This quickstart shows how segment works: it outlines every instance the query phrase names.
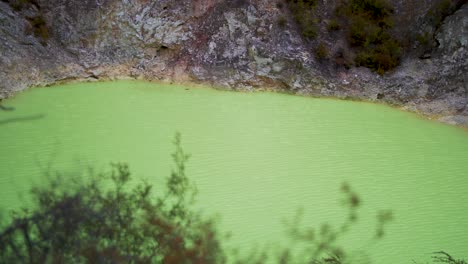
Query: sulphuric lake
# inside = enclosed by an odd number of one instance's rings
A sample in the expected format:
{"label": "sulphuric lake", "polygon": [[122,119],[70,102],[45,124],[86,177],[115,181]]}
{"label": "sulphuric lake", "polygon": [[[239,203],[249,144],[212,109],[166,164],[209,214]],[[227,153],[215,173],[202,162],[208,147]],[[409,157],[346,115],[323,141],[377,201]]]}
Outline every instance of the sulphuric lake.
{"label": "sulphuric lake", "polygon": [[[17,109],[11,112],[0,111],[0,207],[5,215],[8,210],[28,206],[30,187],[44,182],[44,169],[51,168],[73,177],[91,167],[98,171],[106,170],[111,162],[127,161],[136,176],[159,185],[171,170],[172,139],[177,131],[181,133],[183,149],[191,154],[186,173],[198,185],[197,207],[207,216],[218,215],[220,232],[231,232],[231,238],[224,244],[228,248],[238,247],[244,252],[268,244],[288,244],[283,220],[293,218],[298,207],[304,210],[303,225],[313,227],[325,223],[339,223],[345,214],[340,205],[340,184],[348,182],[362,199],[359,222],[340,243],[355,251],[365,251],[374,263],[389,264],[429,260],[432,252],[444,250],[458,257],[468,257],[468,133],[462,129],[422,119],[415,115],[378,104],[311,98],[272,93],[240,93],[136,81],[83,83],[31,89],[8,100],[4,103]],[[385,238],[371,244],[376,212],[383,209],[391,209],[395,219],[387,226]]]}

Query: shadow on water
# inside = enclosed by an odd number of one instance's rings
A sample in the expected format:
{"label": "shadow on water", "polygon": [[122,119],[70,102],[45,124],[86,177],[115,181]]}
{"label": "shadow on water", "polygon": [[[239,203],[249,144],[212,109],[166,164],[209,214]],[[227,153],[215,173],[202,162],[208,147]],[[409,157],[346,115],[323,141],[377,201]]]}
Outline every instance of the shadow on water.
{"label": "shadow on water", "polygon": [[37,120],[44,118],[47,115],[43,114],[36,114],[38,115],[33,115],[21,117],[17,117],[4,119],[0,120],[0,125],[4,125],[10,123],[21,122]]}
{"label": "shadow on water", "polygon": [[12,111],[16,109],[13,107],[6,107],[2,105],[0,105],[0,110],[8,111]]}

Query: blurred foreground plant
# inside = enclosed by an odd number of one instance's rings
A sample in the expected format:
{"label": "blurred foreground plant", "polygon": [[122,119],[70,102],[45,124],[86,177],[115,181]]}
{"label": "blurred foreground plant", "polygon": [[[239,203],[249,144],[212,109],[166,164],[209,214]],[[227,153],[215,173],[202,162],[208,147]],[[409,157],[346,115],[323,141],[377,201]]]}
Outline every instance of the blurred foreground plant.
{"label": "blurred foreground plant", "polygon": [[[142,183],[131,189],[129,185],[132,178],[128,165],[123,163],[113,164],[111,173],[98,175],[95,179],[85,184],[75,185],[70,189],[64,189],[58,180],[53,182],[46,188],[36,188],[33,192],[36,204],[33,210],[15,214],[11,223],[0,231],[0,263],[223,263],[224,257],[212,221],[203,219],[191,209],[191,197],[194,192],[193,186],[185,174],[185,163],[188,158],[180,146],[180,135],[176,135],[175,144],[176,149],[173,155],[176,167],[167,179],[164,195],[159,196],[155,195],[150,184]],[[104,181],[112,184],[104,185]]]}

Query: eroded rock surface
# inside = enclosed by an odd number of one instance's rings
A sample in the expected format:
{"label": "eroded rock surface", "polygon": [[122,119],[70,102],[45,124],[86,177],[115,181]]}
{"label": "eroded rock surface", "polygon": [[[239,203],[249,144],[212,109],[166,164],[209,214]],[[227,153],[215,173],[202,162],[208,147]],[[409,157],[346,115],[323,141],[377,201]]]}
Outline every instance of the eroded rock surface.
{"label": "eroded rock surface", "polygon": [[[435,38],[439,45],[425,60],[408,55],[397,69],[382,76],[376,74],[365,68],[337,69],[326,67],[314,57],[310,44],[303,40],[287,10],[273,1],[257,0],[183,0],[179,1],[159,0],[38,0],[36,4],[27,5],[19,10],[15,9],[6,1],[0,1],[0,97],[4,98],[29,87],[47,85],[62,81],[128,78],[182,82],[197,82],[227,89],[249,90],[268,89],[308,95],[359,99],[385,102],[437,118],[446,123],[468,126],[467,49],[467,32],[468,8],[467,4],[445,19],[437,30]],[[397,23],[411,23],[421,26],[420,20],[426,10],[421,9],[421,13],[410,16],[402,14]],[[48,32],[38,32],[33,21],[38,17],[44,18]],[[395,12],[402,12],[409,1],[400,1]],[[281,17],[287,17],[287,25],[280,26],[277,20]],[[325,14],[331,10],[321,10]]]}

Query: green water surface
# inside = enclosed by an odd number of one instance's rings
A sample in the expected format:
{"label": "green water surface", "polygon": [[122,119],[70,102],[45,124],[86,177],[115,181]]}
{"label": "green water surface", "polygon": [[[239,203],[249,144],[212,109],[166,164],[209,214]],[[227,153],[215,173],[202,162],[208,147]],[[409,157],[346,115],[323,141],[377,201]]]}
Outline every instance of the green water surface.
{"label": "green water surface", "polygon": [[[18,95],[4,104],[17,108],[12,112],[0,111],[0,207],[4,212],[29,204],[28,193],[31,186],[44,182],[43,172],[51,168],[78,176],[88,167],[104,171],[110,162],[127,161],[137,176],[158,183],[170,173],[172,145],[171,141],[176,131],[182,132],[184,149],[192,155],[188,167],[188,175],[196,182],[198,189],[198,207],[207,215],[219,215],[221,231],[233,233],[226,247],[240,247],[243,252],[267,244],[288,244],[283,220],[292,218],[299,207],[304,209],[304,225],[317,226],[322,223],[339,223],[345,214],[339,203],[339,186],[345,180],[359,193],[363,201],[358,224],[341,243],[355,251],[364,251],[378,264],[410,263],[414,260],[428,260],[431,252],[445,250],[458,257],[468,257],[468,133],[461,129],[421,119],[415,115],[376,104],[299,97],[270,93],[240,93],[131,81],[84,83],[33,89]],[[392,209],[396,219],[389,225],[385,238],[377,243],[372,242],[375,214],[380,209]]]}

